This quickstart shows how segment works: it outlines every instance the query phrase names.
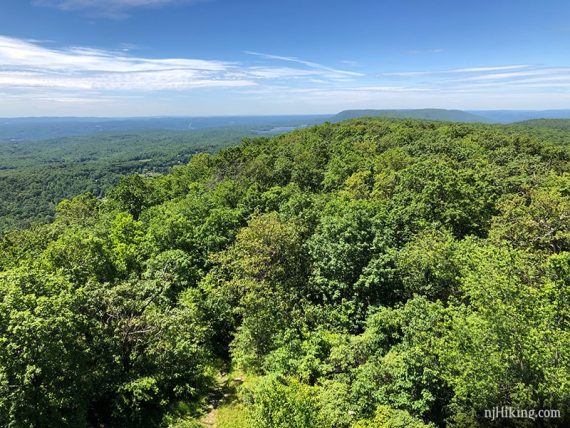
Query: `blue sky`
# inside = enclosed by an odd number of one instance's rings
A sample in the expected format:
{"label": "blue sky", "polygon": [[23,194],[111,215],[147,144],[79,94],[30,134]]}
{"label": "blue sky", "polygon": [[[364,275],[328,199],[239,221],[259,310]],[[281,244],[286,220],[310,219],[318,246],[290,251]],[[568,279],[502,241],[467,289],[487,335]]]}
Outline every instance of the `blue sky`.
{"label": "blue sky", "polygon": [[570,1],[566,0],[375,0],[243,0],[1,0],[0,9],[0,116],[50,116],[239,115],[329,113],[351,108],[559,109],[570,108]]}

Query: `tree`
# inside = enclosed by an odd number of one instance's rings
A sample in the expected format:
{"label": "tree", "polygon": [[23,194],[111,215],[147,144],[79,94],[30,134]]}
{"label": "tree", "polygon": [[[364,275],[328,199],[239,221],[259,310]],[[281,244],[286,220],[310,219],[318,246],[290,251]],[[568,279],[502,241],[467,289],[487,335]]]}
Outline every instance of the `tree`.
{"label": "tree", "polygon": [[91,353],[89,320],[76,310],[83,302],[84,296],[79,292],[62,276],[29,266],[0,273],[0,426],[67,426],[72,427],[86,425],[91,396],[97,394],[98,378],[92,370],[98,356]]}
{"label": "tree", "polygon": [[295,225],[282,222],[276,213],[270,213],[253,218],[247,227],[239,231],[234,245],[218,257],[222,270],[227,272],[225,287],[232,289],[239,295],[239,307],[238,312],[241,319],[241,325],[233,345],[234,357],[244,365],[251,368],[259,364],[260,360],[274,348],[284,330],[294,327],[300,320],[303,309],[303,294],[306,268],[303,258],[300,236]]}
{"label": "tree", "polygon": [[148,202],[150,189],[144,179],[137,174],[126,176],[121,178],[117,186],[113,190],[110,195],[111,199],[119,204],[120,209],[125,210],[132,215],[135,220],[137,220],[143,209],[148,206]]}

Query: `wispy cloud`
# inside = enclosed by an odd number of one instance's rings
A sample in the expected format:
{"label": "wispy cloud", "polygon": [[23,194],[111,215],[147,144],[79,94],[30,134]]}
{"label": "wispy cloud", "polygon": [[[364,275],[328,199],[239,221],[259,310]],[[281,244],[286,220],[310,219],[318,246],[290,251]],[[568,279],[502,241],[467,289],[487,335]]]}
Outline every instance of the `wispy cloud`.
{"label": "wispy cloud", "polygon": [[383,73],[380,77],[395,80],[400,83],[404,82],[411,86],[420,84],[431,88],[435,91],[441,91],[449,93],[465,93],[512,94],[515,90],[519,93],[530,93],[538,88],[545,92],[553,93],[567,91],[570,83],[570,67],[552,67],[525,65],[512,65],[483,66],[442,70],[410,71]]}
{"label": "wispy cloud", "polygon": [[456,68],[441,70],[432,70],[410,71],[388,72],[381,74],[384,76],[407,77],[448,74],[451,73],[483,73],[487,72],[511,70],[523,69],[533,67],[530,65],[524,65],[518,64],[516,65],[494,66],[486,66],[463,68]]}
{"label": "wispy cloud", "polygon": [[207,60],[196,58],[153,58],[138,51],[136,55],[124,50],[132,48],[126,45],[110,50],[79,46],[60,47],[57,43],[0,36],[0,115],[12,115],[16,112],[51,114],[55,105],[59,114],[94,114],[168,114],[222,114],[284,112],[291,113],[303,111],[324,112],[347,108],[414,108],[418,107],[489,108],[508,108],[525,104],[534,108],[560,106],[570,103],[570,66],[542,66],[523,64],[483,64],[478,66],[449,68],[437,70],[395,71],[374,74],[362,66],[366,73],[355,72],[292,56],[285,56],[248,51],[241,61]]}
{"label": "wispy cloud", "polygon": [[[63,92],[65,96],[59,96],[58,99],[70,99],[70,92],[91,92],[101,95],[107,92],[121,92],[184,91],[207,88],[222,88],[233,89],[266,85],[305,86],[313,84],[335,86],[363,74],[336,69],[320,64],[291,57],[251,53],[263,60],[254,64],[247,64],[217,60],[207,60],[187,58],[150,58],[130,55],[122,49],[114,50],[105,50],[86,47],[55,47],[53,42],[48,45],[39,42],[0,36],[0,88],[23,94],[27,91],[36,99],[38,89]],[[290,66],[274,63],[286,61]],[[83,93],[78,99],[86,98]]]}
{"label": "wispy cloud", "polygon": [[50,7],[59,9],[63,11],[83,11],[95,16],[114,18],[124,18],[128,16],[128,12],[137,8],[145,8],[160,7],[178,4],[188,4],[201,2],[206,0],[33,0],[33,4],[39,6]]}
{"label": "wispy cloud", "polygon": [[380,74],[380,76],[387,77],[413,77],[434,74],[434,72],[430,71],[398,71],[396,72],[385,72]]}
{"label": "wispy cloud", "polygon": [[409,50],[406,54],[413,55],[432,54],[440,53],[444,52],[444,49],[440,48],[436,48],[434,49],[414,50]]}
{"label": "wispy cloud", "polygon": [[517,65],[495,66],[474,67],[468,68],[459,68],[448,70],[445,72],[458,73],[465,73],[482,72],[497,71],[510,70],[528,68],[532,66],[528,65],[522,65]]}
{"label": "wispy cloud", "polygon": [[108,51],[78,47],[59,49],[49,48],[27,41],[0,36],[0,87],[39,87],[78,90],[132,90],[147,91],[173,89],[185,89],[211,87],[235,87],[256,85],[254,81],[238,68],[235,64],[227,62],[177,58],[165,59],[156,59],[128,56],[121,52]]}
{"label": "wispy cloud", "polygon": [[245,54],[261,57],[265,59],[277,60],[282,61],[291,62],[304,65],[310,68],[319,70],[326,71],[334,75],[350,76],[361,77],[365,74],[356,72],[336,69],[328,66],[313,62],[304,60],[294,57],[277,55],[262,53],[251,51],[244,51]]}
{"label": "wispy cloud", "polygon": [[[499,80],[503,80],[528,76],[533,76],[538,73],[532,71],[528,72],[511,72],[497,73],[481,74],[473,76],[461,78],[462,81],[478,81]],[[540,71],[538,74],[543,74]]]}

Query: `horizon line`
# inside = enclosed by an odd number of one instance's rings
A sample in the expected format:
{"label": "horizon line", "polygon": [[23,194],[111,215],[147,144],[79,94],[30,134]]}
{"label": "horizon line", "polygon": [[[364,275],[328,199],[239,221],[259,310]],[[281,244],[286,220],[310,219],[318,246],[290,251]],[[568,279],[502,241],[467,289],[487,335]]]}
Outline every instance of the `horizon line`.
{"label": "horizon line", "polygon": [[341,110],[335,113],[309,113],[287,114],[239,114],[205,115],[162,115],[108,116],[90,115],[80,116],[66,116],[56,115],[52,116],[46,115],[36,116],[32,115],[28,116],[0,116],[0,119],[137,119],[184,118],[228,118],[261,117],[304,117],[311,116],[315,117],[322,116],[333,116],[348,111],[410,111],[433,110],[452,111],[475,112],[537,112],[560,111],[570,111],[570,106],[566,108],[536,109],[527,108],[513,109],[470,109],[429,107],[425,108],[358,108]]}

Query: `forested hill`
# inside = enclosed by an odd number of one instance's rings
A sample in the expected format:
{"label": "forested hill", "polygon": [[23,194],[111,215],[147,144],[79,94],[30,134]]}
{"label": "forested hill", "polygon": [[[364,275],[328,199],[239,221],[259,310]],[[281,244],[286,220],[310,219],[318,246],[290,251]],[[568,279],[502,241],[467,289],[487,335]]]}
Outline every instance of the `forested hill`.
{"label": "forested hill", "polygon": [[492,426],[484,411],[501,405],[521,409],[559,409],[562,417],[550,420],[554,426],[570,426],[570,156],[568,144],[550,143],[517,129],[477,125],[372,119],[322,125],[271,138],[256,138],[213,155],[201,154],[162,177],[127,176],[102,200],[87,194],[60,203],[54,223],[7,234],[0,240],[0,426],[196,427],[211,403],[222,404],[207,416],[221,428],[350,428],[463,426]]}
{"label": "forested hill", "polygon": [[0,142],[0,234],[8,230],[23,227],[35,223],[53,220],[57,203],[66,198],[70,198],[89,191],[100,198],[124,175],[135,173],[150,175],[167,173],[172,166],[186,163],[194,153],[215,152],[225,147],[236,145],[245,137],[254,134],[250,127],[239,127],[235,126],[187,131],[135,131],[119,133],[98,133],[94,135],[21,142]]}
{"label": "forested hill", "polygon": [[527,127],[538,128],[547,128],[568,131],[570,131],[570,119],[532,119],[534,120],[529,120],[515,123],[514,125],[518,125]]}
{"label": "forested hill", "polygon": [[417,119],[456,122],[477,123],[491,123],[493,121],[485,117],[475,114],[459,110],[433,109],[404,109],[402,110],[346,110],[339,113],[330,120],[334,122],[337,122],[349,119],[368,117],[397,118],[398,119]]}
{"label": "forested hill", "polygon": [[112,119],[108,118],[32,118],[0,119],[0,234],[6,231],[53,219],[56,204],[62,200],[89,191],[100,197],[124,175],[131,173],[152,174],[168,172],[171,166],[187,162],[191,155],[202,152],[212,153],[231,145],[237,145],[244,137],[259,135],[275,135],[299,127],[305,127],[323,120],[322,116],[268,116],[264,117],[153,118]]}

